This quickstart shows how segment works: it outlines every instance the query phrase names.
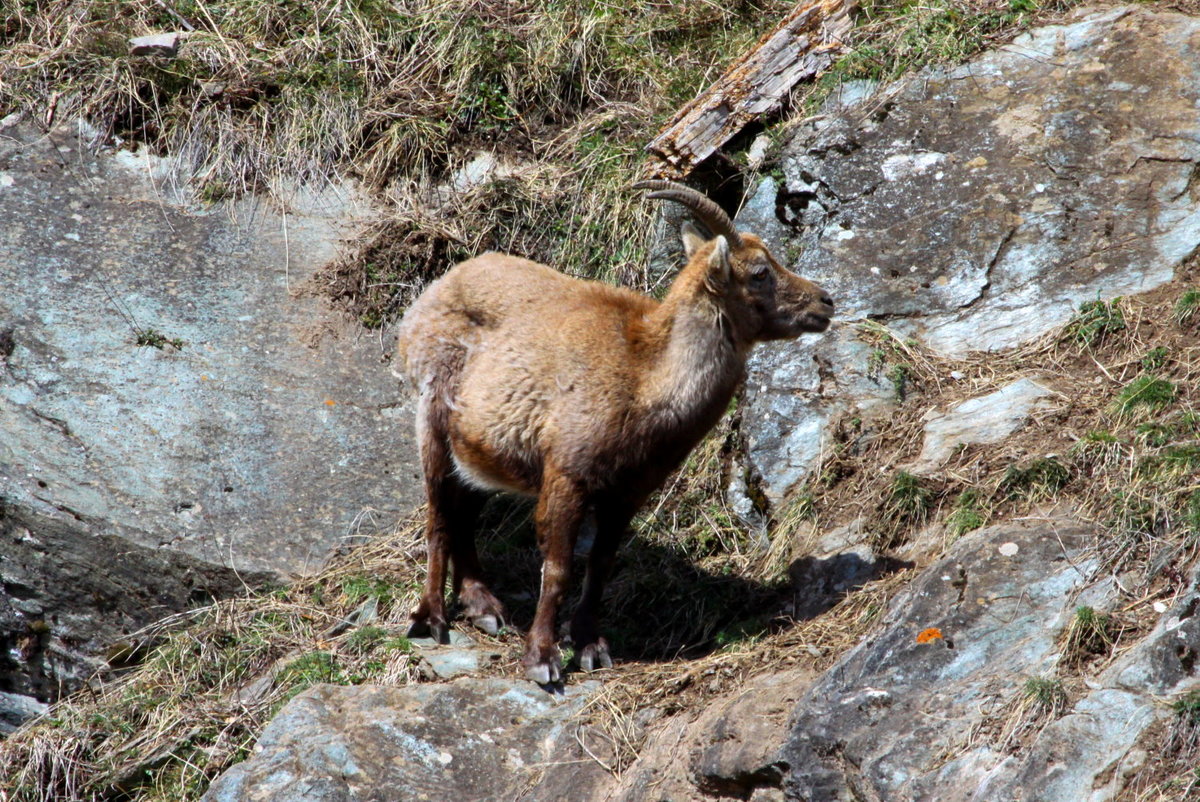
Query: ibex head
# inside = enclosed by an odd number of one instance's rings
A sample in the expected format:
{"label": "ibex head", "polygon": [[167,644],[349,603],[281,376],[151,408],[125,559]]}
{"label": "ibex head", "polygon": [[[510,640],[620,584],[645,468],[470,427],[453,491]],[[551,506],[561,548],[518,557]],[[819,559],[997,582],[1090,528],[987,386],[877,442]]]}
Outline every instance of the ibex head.
{"label": "ibex head", "polygon": [[671,181],[652,180],[636,183],[633,188],[652,190],[647,197],[675,201],[692,211],[716,238],[708,241],[692,224],[684,224],[682,234],[688,265],[686,271],[701,271],[703,286],[734,327],[737,338],[747,344],[759,341],[794,338],[805,332],[821,332],[828,328],[834,309],[831,297],[818,286],[781,266],[757,236],[737,231],[731,219],[719,205],[694,189]]}

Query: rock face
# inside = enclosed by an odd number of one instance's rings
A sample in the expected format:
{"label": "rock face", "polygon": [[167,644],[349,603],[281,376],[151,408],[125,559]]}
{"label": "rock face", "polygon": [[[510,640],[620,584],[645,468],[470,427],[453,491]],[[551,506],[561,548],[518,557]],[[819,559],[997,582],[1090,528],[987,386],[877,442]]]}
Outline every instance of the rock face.
{"label": "rock face", "polygon": [[908,470],[917,473],[927,473],[940,467],[960,444],[997,443],[1020,429],[1033,413],[1054,406],[1048,399],[1055,395],[1053,391],[1031,379],[1020,379],[992,393],[962,402],[943,414],[931,409],[925,430],[922,450],[916,461]]}
{"label": "rock face", "polygon": [[[1195,641],[1200,629],[1194,615],[1198,590],[1193,580],[1190,592],[1162,617],[1153,633],[1100,674],[1092,685],[1065,690],[1063,713],[1022,706],[1025,679],[1047,676],[1064,657],[1063,635],[1077,604],[1091,604],[1102,610],[1116,598],[1109,579],[1097,582],[1096,565],[1087,553],[1091,532],[1066,520],[1035,524],[1009,524],[975,531],[928,569],[892,604],[884,631],[856,647],[812,685],[796,705],[791,738],[777,758],[788,766],[784,788],[789,798],[818,800],[887,799],[991,800],[1000,799],[1078,800],[1115,797],[1126,779],[1116,768],[1132,769],[1127,756],[1152,724],[1170,714],[1156,699],[1200,686],[1189,651],[1171,647]],[[942,635],[922,643],[919,634],[936,627]],[[1025,748],[1014,757],[1018,739]]]}
{"label": "rock face", "polygon": [[545,775],[566,775],[569,784],[572,773],[554,765],[571,740],[571,716],[579,711],[597,683],[573,685],[563,696],[550,695],[531,683],[490,679],[460,679],[446,685],[415,685],[404,688],[316,686],[290,702],[262,733],[254,757],[233,768],[212,785],[203,799],[208,802],[289,801],[325,802],[412,799],[493,800],[527,798],[523,793],[536,786],[556,789],[555,795],[536,795],[536,799],[573,799],[569,786]]}
{"label": "rock face", "polygon": [[95,670],[97,653],[123,634],[172,612],[271,578],[279,579],[317,567],[339,538],[388,526],[414,501],[416,467],[400,390],[381,359],[382,343],[354,337],[318,299],[294,291],[332,256],[349,210],[345,203],[296,209],[285,215],[248,201],[201,211],[168,203],[160,163],[125,152],[95,157],[71,128],[44,135],[18,124],[0,132],[0,333],[0,686],[0,690],[52,698]]}
{"label": "rock face", "polygon": [[826,117],[801,130],[784,150],[782,179],[765,178],[738,219],[738,224],[761,235],[797,271],[821,282],[837,301],[843,322],[798,358],[793,343],[761,348],[754,359],[747,392],[750,452],[768,495],[779,500],[819,459],[827,422],[842,414],[868,414],[888,405],[892,387],[868,376],[869,348],[855,337],[854,321],[872,318],[948,357],[1012,348],[1066,322],[1081,302],[1149,290],[1172,279],[1176,267],[1200,245],[1200,188],[1192,181],[1200,155],[1200,61],[1193,50],[1200,20],[1121,7],[1087,14],[1071,24],[1041,28],[958,68],[927,70],[894,87],[866,96],[860,91],[847,93]]}

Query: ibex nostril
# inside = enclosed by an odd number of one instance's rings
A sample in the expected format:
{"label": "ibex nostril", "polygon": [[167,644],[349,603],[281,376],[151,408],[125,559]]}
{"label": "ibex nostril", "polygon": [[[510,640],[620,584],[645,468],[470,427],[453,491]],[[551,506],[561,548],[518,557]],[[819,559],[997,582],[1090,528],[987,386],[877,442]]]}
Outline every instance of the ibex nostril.
{"label": "ibex nostril", "polygon": [[831,308],[835,308],[833,298],[827,293],[823,293],[820,298],[820,300]]}

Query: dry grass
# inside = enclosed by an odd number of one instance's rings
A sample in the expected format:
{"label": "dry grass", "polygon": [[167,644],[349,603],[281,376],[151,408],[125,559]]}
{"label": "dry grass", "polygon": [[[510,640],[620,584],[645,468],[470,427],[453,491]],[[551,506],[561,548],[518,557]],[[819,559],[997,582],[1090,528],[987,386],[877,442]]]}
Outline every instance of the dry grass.
{"label": "dry grass", "polygon": [[[16,0],[15,13],[0,29],[0,117],[19,110],[41,125],[82,115],[98,130],[97,143],[146,148],[176,157],[176,184],[191,187],[200,201],[215,201],[254,190],[286,197],[292,186],[354,179],[394,211],[368,229],[342,263],[317,281],[371,328],[394,320],[415,289],[458,259],[494,247],[548,262],[576,274],[647,287],[643,271],[653,212],[626,188],[645,168],[644,144],[676,109],[708,83],[792,4],[784,0],[714,4],[706,0],[543,4],[486,0],[320,0],[309,3],[259,2],[255,0],[49,0]],[[177,58],[128,56],[126,37],[178,29],[185,33]],[[502,168],[467,181],[462,170],[482,153],[495,157]]]}
{"label": "dry grass", "polygon": [[[416,522],[407,522],[395,535],[338,558],[319,577],[273,593],[225,601],[168,619],[137,634],[134,639],[152,647],[142,665],[113,681],[91,683],[82,691],[53,706],[43,718],[9,738],[0,749],[0,785],[12,800],[73,800],[120,797],[154,800],[197,798],[217,774],[245,757],[262,727],[287,699],[316,682],[405,684],[417,680],[416,661],[403,634],[419,571]],[[353,615],[355,626],[339,623]]]}

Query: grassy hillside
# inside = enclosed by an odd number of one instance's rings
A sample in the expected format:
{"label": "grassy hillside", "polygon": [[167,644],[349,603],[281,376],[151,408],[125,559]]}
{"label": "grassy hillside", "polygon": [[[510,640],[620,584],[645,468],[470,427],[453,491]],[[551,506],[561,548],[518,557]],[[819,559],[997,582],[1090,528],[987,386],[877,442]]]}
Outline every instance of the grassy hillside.
{"label": "grassy hillside", "polygon": [[[397,316],[414,291],[455,261],[488,248],[517,252],[573,272],[644,288],[650,211],[627,187],[645,170],[656,170],[642,150],[665,121],[792,8],[791,0],[739,0],[730,3],[623,0],[517,3],[506,0],[224,0],[12,0],[0,31],[0,117],[19,111],[43,126],[84,116],[98,130],[98,142],[176,156],[181,180],[205,203],[253,191],[285,196],[291,183],[356,180],[393,210],[365,232],[361,247],[322,277],[322,288],[370,327],[383,326]],[[1071,4],[1020,0],[889,4],[862,2],[852,50],[818,85],[800,88],[784,114],[805,115],[837,82],[850,78],[888,78],[932,60],[960,60],[1000,37]],[[507,167],[503,177],[434,203],[435,191],[480,152],[494,153]],[[177,58],[129,56],[128,37],[175,30],[184,34]],[[707,166],[702,183],[739,182],[736,151]]]}

